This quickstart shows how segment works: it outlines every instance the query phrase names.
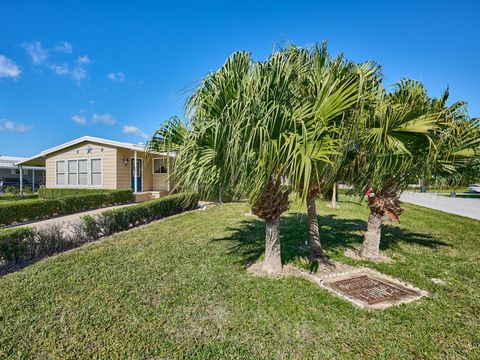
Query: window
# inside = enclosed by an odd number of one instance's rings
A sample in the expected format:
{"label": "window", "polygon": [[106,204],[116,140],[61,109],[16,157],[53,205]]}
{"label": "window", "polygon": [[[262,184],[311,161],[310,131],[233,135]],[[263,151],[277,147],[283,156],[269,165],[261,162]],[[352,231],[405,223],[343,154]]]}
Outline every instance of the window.
{"label": "window", "polygon": [[159,174],[168,173],[167,160],[163,158],[158,158],[153,160],[153,173],[155,174]]}
{"label": "window", "polygon": [[88,176],[87,161],[86,159],[84,160],[78,160],[78,185],[88,185]]}
{"label": "window", "polygon": [[92,159],[91,162],[91,185],[101,185],[102,181],[101,163],[101,159]]}
{"label": "window", "polygon": [[89,159],[74,159],[72,160],[64,160],[56,161],[56,185],[75,186],[81,186],[85,187],[90,186],[98,186],[102,185],[102,172],[101,159],[91,159],[89,164]]}
{"label": "window", "polygon": [[56,164],[56,184],[59,185],[65,185],[65,162],[63,161],[57,161]]}
{"label": "window", "polygon": [[78,167],[77,169],[78,163],[77,165],[77,160],[69,160],[68,163],[68,185],[77,185],[78,171]]}

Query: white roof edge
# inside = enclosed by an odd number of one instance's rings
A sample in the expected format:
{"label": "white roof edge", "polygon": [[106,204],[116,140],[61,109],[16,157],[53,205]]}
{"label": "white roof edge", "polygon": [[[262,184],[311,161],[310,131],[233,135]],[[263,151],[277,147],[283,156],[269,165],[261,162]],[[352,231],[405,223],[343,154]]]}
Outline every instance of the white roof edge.
{"label": "white roof edge", "polygon": [[169,156],[173,157],[176,155],[173,153],[163,153],[152,151],[148,151],[144,146],[130,143],[114,141],[106,139],[89,136],[83,136],[60,145],[47,149],[36,155],[15,163],[15,165],[20,165],[27,162],[40,157],[43,157],[54,152],[61,150],[68,147],[73,146],[82,142],[91,142],[114,146],[128,149],[136,151],[146,152],[159,155],[165,156]]}
{"label": "white roof edge", "polygon": [[146,151],[144,146],[140,145],[123,142],[114,141],[106,139],[89,136],[85,136],[78,138],[68,142],[43,151],[39,154],[45,155],[49,154],[67,147],[75,145],[79,143],[87,141],[99,143],[113,146],[125,148],[133,150],[142,151]]}
{"label": "white roof edge", "polygon": [[42,156],[43,155],[39,154],[28,158],[26,158],[24,160],[16,162],[17,163],[14,163],[15,166],[19,166],[23,163],[25,163]]}

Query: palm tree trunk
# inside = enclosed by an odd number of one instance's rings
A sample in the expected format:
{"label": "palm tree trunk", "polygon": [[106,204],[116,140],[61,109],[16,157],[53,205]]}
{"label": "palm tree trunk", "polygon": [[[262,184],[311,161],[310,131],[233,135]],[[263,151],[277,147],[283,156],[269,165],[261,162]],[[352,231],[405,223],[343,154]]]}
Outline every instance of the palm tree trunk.
{"label": "palm tree trunk", "polygon": [[317,216],[315,200],[316,194],[309,193],[307,199],[307,209],[309,228],[309,248],[312,261],[315,259],[324,258],[325,256],[323,252],[320,240],[319,226]]}
{"label": "palm tree trunk", "polygon": [[381,236],[382,215],[377,213],[371,212],[368,219],[367,227],[367,231],[364,236],[364,240],[360,252],[360,257],[368,259],[378,259],[380,256],[379,249]]}
{"label": "palm tree trunk", "polygon": [[265,257],[262,268],[265,272],[269,274],[273,274],[278,273],[282,271],[281,253],[280,238],[280,218],[273,219],[266,219],[265,253]]}
{"label": "palm tree trunk", "polygon": [[337,206],[337,183],[334,183],[333,186],[332,193],[331,206],[332,208],[336,208]]}
{"label": "palm tree trunk", "polygon": [[282,188],[280,180],[272,181],[267,186],[259,199],[252,207],[252,213],[265,220],[266,225],[265,240],[265,258],[262,268],[266,273],[271,274],[280,273],[282,269],[280,239],[280,217],[282,213],[288,210],[289,206],[289,201],[288,199],[289,191]]}

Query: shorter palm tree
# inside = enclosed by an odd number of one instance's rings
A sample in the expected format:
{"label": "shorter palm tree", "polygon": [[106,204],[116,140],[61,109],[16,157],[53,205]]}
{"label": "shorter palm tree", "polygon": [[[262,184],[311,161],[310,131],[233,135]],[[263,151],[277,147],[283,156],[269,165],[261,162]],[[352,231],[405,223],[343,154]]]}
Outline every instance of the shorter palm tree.
{"label": "shorter palm tree", "polygon": [[360,252],[361,257],[369,259],[380,259],[379,247],[381,236],[381,225],[384,220],[395,222],[399,221],[402,210],[399,199],[399,195],[408,185],[411,181],[420,175],[425,176],[425,172],[433,169],[438,157],[442,131],[451,124],[443,109],[439,109],[435,102],[427,97],[426,90],[421,83],[411,81],[402,81],[396,85],[395,91],[391,93],[381,93],[377,102],[364,116],[363,136],[355,151],[353,183],[365,193],[370,211],[367,228]]}

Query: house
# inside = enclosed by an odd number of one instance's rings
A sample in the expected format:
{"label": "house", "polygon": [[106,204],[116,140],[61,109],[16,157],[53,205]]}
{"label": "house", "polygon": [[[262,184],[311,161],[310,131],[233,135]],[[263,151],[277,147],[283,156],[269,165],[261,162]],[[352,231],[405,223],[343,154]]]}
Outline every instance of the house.
{"label": "house", "polygon": [[45,166],[28,166],[21,168],[15,164],[16,163],[27,159],[23,157],[5,156],[0,156],[0,193],[8,186],[13,186],[18,188],[31,187],[32,191],[34,191],[38,189],[40,185],[44,184],[45,180]]}
{"label": "house", "polygon": [[45,187],[50,188],[77,188],[100,189],[131,189],[136,195],[137,201],[143,201],[150,197],[158,197],[171,191],[171,185],[169,175],[169,170],[172,166],[173,154],[149,152],[141,145],[115,141],[89,136],[85,136],[46,150],[35,156],[18,162],[17,165],[21,167],[30,166],[42,166],[46,168]]}

